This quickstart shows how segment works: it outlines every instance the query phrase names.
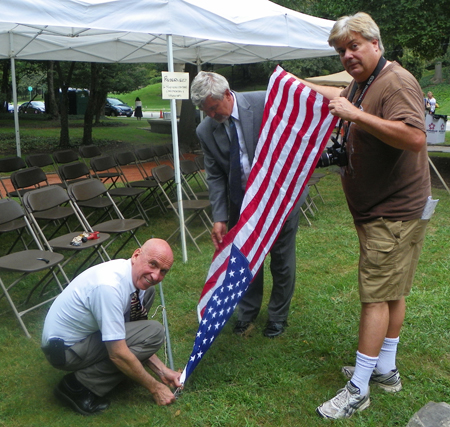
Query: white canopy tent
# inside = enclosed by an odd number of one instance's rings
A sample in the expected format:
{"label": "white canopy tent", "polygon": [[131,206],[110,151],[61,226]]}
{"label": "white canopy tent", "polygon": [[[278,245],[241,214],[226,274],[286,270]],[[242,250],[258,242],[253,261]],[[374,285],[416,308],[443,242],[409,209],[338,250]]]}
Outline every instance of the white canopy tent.
{"label": "white canopy tent", "polygon": [[[121,63],[159,62],[168,63],[168,71],[174,71],[174,63],[193,63],[199,65],[206,62],[224,64],[254,63],[269,60],[276,61],[334,55],[335,51],[327,45],[328,35],[334,22],[310,16],[282,7],[267,0],[229,0],[225,3],[208,0],[135,0],[128,2],[117,0],[0,0],[0,59],[10,58],[14,90],[14,104],[17,105],[14,60],[46,60]],[[171,100],[171,111],[176,180],[178,185],[178,196],[181,205],[181,196],[175,100]],[[182,234],[183,260],[188,261],[185,245],[183,210],[180,205],[180,227]],[[18,114],[15,107],[17,154],[20,155],[20,140]]]}
{"label": "white canopy tent", "polygon": [[116,0],[33,0],[0,0],[0,59],[13,57],[17,59],[101,62],[167,62],[166,35],[172,35],[174,62],[235,64],[325,56],[336,53],[327,45],[327,38],[333,22],[299,13],[264,0],[229,0],[225,3],[208,0],[135,0],[128,2]]}
{"label": "white canopy tent", "polygon": [[305,80],[316,84],[328,86],[341,87],[347,87],[351,82],[354,78],[345,70],[338,73],[330,74],[329,75],[305,78]]}

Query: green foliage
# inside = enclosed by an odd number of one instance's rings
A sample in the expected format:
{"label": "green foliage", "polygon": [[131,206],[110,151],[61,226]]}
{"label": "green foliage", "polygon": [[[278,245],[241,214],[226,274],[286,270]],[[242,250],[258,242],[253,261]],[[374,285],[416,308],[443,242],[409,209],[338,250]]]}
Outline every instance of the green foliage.
{"label": "green foliage", "polygon": [[343,67],[337,55],[332,57],[328,57],[311,59],[304,59],[284,61],[280,64],[285,70],[301,78],[332,74],[342,71]]}
{"label": "green foliage", "polygon": [[374,18],[381,30],[381,35],[387,51],[394,57],[402,55],[402,48],[408,48],[423,59],[432,59],[443,55],[447,50],[450,34],[450,10],[445,0],[348,0],[344,2],[339,0],[301,1],[303,0],[278,0],[277,3],[299,11],[323,18],[335,20],[342,16],[353,14],[360,11],[368,13]]}
{"label": "green foliage", "polygon": [[421,78],[424,70],[424,66],[425,62],[415,55],[413,53],[410,49],[404,49],[403,54],[400,60],[402,66],[408,70],[418,81]]}

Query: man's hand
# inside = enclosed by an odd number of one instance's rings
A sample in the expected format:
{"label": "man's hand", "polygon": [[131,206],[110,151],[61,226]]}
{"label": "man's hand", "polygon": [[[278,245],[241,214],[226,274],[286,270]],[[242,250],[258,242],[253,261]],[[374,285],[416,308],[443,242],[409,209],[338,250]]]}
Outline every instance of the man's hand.
{"label": "man's hand", "polygon": [[212,229],[211,236],[215,249],[218,250],[219,246],[222,242],[223,241],[223,237],[227,234],[227,226],[226,222],[215,222]]}
{"label": "man's hand", "polygon": [[[105,341],[109,356],[111,360],[124,374],[144,387],[149,391],[157,404],[161,406],[168,405],[176,401],[175,395],[167,386],[159,382],[149,373],[145,370],[142,364],[132,352],[128,348],[125,340],[119,340],[115,341]],[[148,359],[147,364],[161,379],[165,376],[167,384],[181,385],[179,381],[180,374],[178,374],[168,368],[160,361],[158,357],[154,354]]]}
{"label": "man's hand", "polygon": [[348,101],[345,97],[338,97],[332,99],[329,104],[329,110],[331,114],[340,118],[346,121],[355,122],[358,114],[361,110]]}
{"label": "man's hand", "polygon": [[166,367],[165,369],[161,371],[159,376],[160,376],[161,381],[166,385],[172,387],[177,388],[182,386],[181,381],[180,383],[181,372],[176,372]]}
{"label": "man's hand", "polygon": [[162,406],[170,405],[176,401],[176,398],[173,392],[165,385],[158,382],[157,381],[155,385],[152,389],[151,392],[152,396],[155,401],[157,405]]}

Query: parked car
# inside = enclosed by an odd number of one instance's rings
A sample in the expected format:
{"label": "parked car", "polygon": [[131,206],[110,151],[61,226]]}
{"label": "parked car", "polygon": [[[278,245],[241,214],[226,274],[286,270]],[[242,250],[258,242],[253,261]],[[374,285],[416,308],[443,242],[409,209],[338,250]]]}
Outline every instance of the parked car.
{"label": "parked car", "polygon": [[18,108],[18,112],[21,113],[41,114],[45,113],[45,103],[41,101],[31,101],[21,104]]}
{"label": "parked car", "polygon": [[131,117],[133,113],[133,109],[128,105],[121,100],[117,98],[107,98],[105,106],[105,116],[124,116]]}

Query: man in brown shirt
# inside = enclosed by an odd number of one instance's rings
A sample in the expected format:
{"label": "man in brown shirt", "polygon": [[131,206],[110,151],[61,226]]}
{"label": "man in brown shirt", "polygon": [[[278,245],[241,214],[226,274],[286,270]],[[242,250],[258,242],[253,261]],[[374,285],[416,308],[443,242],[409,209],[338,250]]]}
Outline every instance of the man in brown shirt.
{"label": "man in brown shirt", "polygon": [[327,418],[348,418],[357,410],[362,410],[369,406],[369,381],[389,392],[401,391],[402,385],[396,365],[396,350],[405,313],[405,297],[409,294],[425,234],[427,221],[422,219],[424,208],[431,193],[421,89],[412,75],[395,62],[386,61],[382,56],[384,51],[378,27],[369,15],[359,12],[355,15],[343,17],[336,22],[329,36],[329,44],[335,48],[345,69],[355,79],[346,90],[304,83],[331,100],[329,107],[331,114],[340,117],[349,127],[347,146],[348,165],[342,168],[342,184],[360,241],[359,284],[361,307],[358,349],[356,356],[356,366],[343,367],[342,371],[350,380],[334,397],[317,408],[318,415]]}

